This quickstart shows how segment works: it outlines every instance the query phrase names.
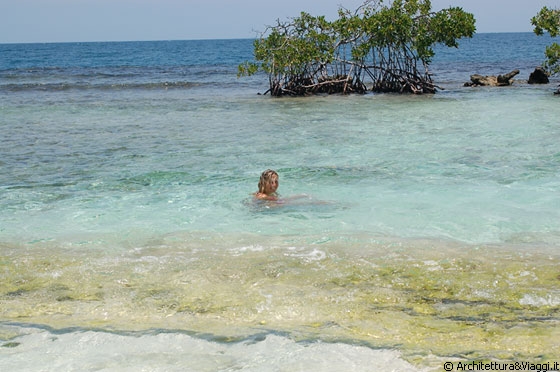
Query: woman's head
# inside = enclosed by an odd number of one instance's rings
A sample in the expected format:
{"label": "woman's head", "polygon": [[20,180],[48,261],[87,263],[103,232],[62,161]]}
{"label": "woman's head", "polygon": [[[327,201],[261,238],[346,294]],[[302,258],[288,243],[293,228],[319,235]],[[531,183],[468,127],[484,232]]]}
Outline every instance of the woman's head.
{"label": "woman's head", "polygon": [[261,193],[269,195],[276,192],[279,184],[279,179],[278,174],[275,170],[267,169],[261,175],[258,185],[259,193]]}

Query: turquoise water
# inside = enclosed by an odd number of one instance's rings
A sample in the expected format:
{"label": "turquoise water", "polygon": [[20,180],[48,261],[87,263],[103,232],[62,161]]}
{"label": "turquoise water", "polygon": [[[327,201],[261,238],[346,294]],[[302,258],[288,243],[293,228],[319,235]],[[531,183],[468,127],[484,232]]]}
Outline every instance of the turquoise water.
{"label": "turquoise water", "polygon": [[[122,233],[149,235],[182,231],[240,232],[296,234],[365,232],[396,237],[448,239],[474,243],[492,243],[523,239],[532,242],[559,243],[559,203],[558,196],[560,153],[557,145],[559,108],[550,90],[515,87],[497,91],[488,90],[445,92],[432,97],[371,96],[333,97],[281,100],[243,94],[233,97],[199,98],[180,91],[156,93],[163,96],[110,101],[61,102],[3,109],[11,134],[4,143],[2,234],[6,240],[24,241],[68,239],[67,235]],[[308,194],[309,205],[289,205],[264,215],[244,206],[244,202],[255,189],[261,170],[274,167],[280,174],[280,195]]]}
{"label": "turquoise water", "polygon": [[[43,370],[42,355],[51,354],[53,370],[74,370],[78,364],[101,370],[255,370],[340,370],[325,354],[353,362],[353,370],[390,369],[401,370],[440,369],[445,361],[489,360],[555,362],[560,354],[558,265],[560,261],[560,136],[557,79],[547,86],[530,86],[522,81],[539,62],[548,40],[525,34],[478,35],[456,52],[443,51],[433,64],[435,78],[445,89],[432,96],[372,95],[278,99],[255,94],[266,90],[266,76],[237,80],[236,64],[251,56],[250,40],[186,42],[1,45],[4,60],[0,66],[0,124],[3,132],[0,153],[0,303],[0,363],[15,369],[29,363],[31,370]],[[251,199],[261,172],[269,167],[279,171],[282,204],[258,204]],[[519,82],[506,88],[463,88],[471,73],[501,73],[520,68]],[[126,343],[137,345],[95,354],[95,345]],[[145,350],[154,350],[154,359],[144,357]],[[60,352],[69,349],[72,359]]]}

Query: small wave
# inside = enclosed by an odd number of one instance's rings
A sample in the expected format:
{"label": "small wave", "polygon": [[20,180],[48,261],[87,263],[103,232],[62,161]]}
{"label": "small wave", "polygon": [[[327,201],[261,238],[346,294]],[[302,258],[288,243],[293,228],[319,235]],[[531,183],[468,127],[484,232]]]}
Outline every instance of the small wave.
{"label": "small wave", "polygon": [[146,187],[151,186],[180,185],[188,185],[197,184],[206,181],[207,177],[203,175],[188,172],[178,171],[154,171],[119,180],[122,185],[134,185]]}
{"label": "small wave", "polygon": [[[315,340],[296,341],[286,334],[271,332],[260,332],[244,337],[198,337],[187,332],[170,330],[139,332],[109,332],[102,330],[76,327],[59,330],[15,324],[3,327],[4,333],[16,336],[2,343],[7,370],[44,371],[45,362],[62,370],[74,370],[78,364],[83,369],[93,368],[107,370],[119,369],[118,365],[126,364],[131,370],[185,370],[181,366],[188,366],[195,370],[242,370],[246,371],[303,370],[339,371],[345,369],[356,371],[364,371],[393,369],[401,371],[418,371],[422,369],[407,362],[398,350],[374,349],[365,346],[338,342],[326,343]],[[117,364],[114,359],[114,352],[120,356]]]}
{"label": "small wave", "polygon": [[18,92],[25,91],[45,91],[49,92],[56,91],[83,90],[142,90],[175,89],[187,89],[196,87],[202,85],[201,83],[197,83],[182,81],[169,82],[169,81],[162,82],[132,83],[125,82],[121,83],[93,84],[84,82],[70,83],[65,82],[55,83],[33,83],[11,84],[0,85],[0,91]]}

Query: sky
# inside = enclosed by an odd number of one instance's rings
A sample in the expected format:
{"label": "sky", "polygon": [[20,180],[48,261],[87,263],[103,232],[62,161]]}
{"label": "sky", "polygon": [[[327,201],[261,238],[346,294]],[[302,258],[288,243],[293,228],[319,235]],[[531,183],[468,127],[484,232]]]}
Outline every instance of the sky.
{"label": "sky", "polygon": [[[274,1],[258,0],[0,0],[0,43],[59,42],[210,39],[254,38],[269,25],[273,25],[277,19],[284,20],[290,17],[298,16],[301,11],[306,11],[314,15],[324,15],[329,19],[335,19],[339,6],[352,10],[356,9],[365,0],[278,0]],[[462,7],[465,11],[473,13],[477,21],[477,32],[532,32],[530,20],[544,6],[560,9],[560,0],[432,0],[432,10],[438,10],[452,6]]]}

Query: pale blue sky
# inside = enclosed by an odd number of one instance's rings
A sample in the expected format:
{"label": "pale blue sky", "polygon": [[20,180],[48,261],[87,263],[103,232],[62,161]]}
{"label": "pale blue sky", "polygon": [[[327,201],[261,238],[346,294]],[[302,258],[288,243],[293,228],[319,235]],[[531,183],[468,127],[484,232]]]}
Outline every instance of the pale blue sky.
{"label": "pale blue sky", "polygon": [[[280,0],[276,1],[254,0],[0,0],[0,43],[27,42],[108,41],[139,40],[170,40],[232,38],[250,38],[256,36],[256,31],[263,31],[266,25],[274,24],[275,20],[296,16],[303,10],[315,15],[325,15],[331,19],[335,16],[339,5],[352,10],[361,4],[364,0]],[[475,15],[477,22],[477,32],[519,32],[532,31],[530,20],[544,5],[560,9],[560,0],[432,0],[432,9],[437,10],[451,6],[459,6]]]}

